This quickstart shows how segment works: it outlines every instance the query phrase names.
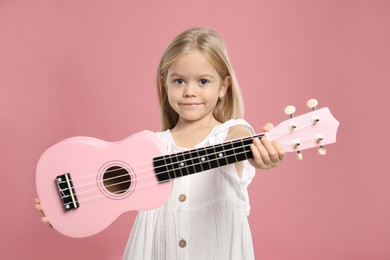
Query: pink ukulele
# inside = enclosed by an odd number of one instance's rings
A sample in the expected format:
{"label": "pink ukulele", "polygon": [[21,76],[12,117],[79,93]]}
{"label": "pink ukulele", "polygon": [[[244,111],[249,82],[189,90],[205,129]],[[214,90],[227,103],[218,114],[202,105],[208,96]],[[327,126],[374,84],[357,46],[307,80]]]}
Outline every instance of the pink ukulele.
{"label": "pink ukulele", "polygon": [[44,211],[51,224],[56,230],[64,235],[72,237],[85,237],[93,235],[108,227],[118,216],[127,211],[134,210],[141,210],[157,208],[166,203],[171,191],[171,179],[197,173],[243,160],[252,158],[250,147],[253,137],[261,137],[265,135],[271,140],[276,140],[281,143],[287,152],[298,152],[298,158],[302,159],[301,150],[318,146],[320,155],[326,153],[324,145],[334,143],[339,122],[333,117],[328,108],[314,109],[317,104],[317,100],[309,100],[308,105],[313,111],[297,117],[293,117],[296,108],[290,106],[286,107],[285,112],[290,115],[290,119],[281,123],[269,132],[235,140],[231,140],[223,143],[173,154],[168,154],[160,140],[154,133],[147,131],[140,132],[118,142],[108,142],[89,137],[74,137],[66,139],[49,148],[41,157],[37,165],[36,178],[37,193]]}

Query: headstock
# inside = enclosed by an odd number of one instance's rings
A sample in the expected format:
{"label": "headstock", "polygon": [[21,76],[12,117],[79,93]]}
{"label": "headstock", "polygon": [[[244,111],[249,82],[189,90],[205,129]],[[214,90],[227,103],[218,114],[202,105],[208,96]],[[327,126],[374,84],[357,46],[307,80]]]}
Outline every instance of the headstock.
{"label": "headstock", "polygon": [[271,140],[277,140],[284,148],[286,152],[296,152],[299,160],[303,159],[301,151],[310,148],[317,147],[319,155],[326,155],[326,150],[325,145],[336,142],[336,136],[339,123],[333,116],[327,107],[316,110],[318,103],[318,101],[314,99],[309,99],[307,105],[312,111],[308,113],[294,117],[295,110],[296,110],[294,106],[287,106],[285,109],[285,113],[291,118],[284,121],[279,124],[269,132],[267,133],[267,137]]}

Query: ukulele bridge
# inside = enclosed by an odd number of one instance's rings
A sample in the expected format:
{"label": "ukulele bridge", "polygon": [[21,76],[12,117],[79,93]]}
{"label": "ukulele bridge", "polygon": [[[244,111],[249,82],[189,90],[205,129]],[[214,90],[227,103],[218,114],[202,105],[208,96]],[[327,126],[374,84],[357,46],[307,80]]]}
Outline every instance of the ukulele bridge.
{"label": "ukulele bridge", "polygon": [[64,210],[67,211],[78,208],[80,206],[79,205],[71,177],[69,173],[65,173],[67,174],[57,176],[56,178],[56,182],[60,197],[63,203]]}

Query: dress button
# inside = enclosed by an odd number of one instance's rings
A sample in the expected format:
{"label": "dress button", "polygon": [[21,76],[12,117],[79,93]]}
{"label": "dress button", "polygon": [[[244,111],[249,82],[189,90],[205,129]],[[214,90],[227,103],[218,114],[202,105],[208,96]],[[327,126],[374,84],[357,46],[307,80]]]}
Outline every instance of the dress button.
{"label": "dress button", "polygon": [[181,194],[180,196],[179,194],[179,201],[182,202],[186,201],[186,195],[185,194]]}
{"label": "dress button", "polygon": [[182,248],[186,247],[186,241],[183,239],[179,241],[179,246]]}

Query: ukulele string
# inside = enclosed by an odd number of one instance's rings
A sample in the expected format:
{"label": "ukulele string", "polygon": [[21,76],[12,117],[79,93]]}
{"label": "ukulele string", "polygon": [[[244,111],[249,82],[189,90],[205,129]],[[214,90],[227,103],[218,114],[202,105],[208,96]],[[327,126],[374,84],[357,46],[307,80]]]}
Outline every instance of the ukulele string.
{"label": "ukulele string", "polygon": [[[155,167],[143,169],[136,173],[141,174],[144,172],[149,172],[154,169],[158,169],[162,167],[172,166],[178,162],[172,163],[174,162]],[[96,183],[100,183],[103,181],[95,181],[84,184],[73,187],[76,189],[92,185],[96,185]],[[169,173],[169,170],[157,174],[145,175],[136,179],[139,180],[146,178],[157,176],[157,175]],[[280,136],[286,135],[286,131],[282,132],[276,133],[272,135],[273,139],[279,138]],[[105,179],[107,181],[116,179],[128,176],[129,174],[120,175]],[[71,180],[74,182],[92,176],[95,178],[97,174],[93,174],[86,176]],[[181,162],[186,163],[195,159],[199,159],[201,156],[182,160]],[[221,159],[216,157],[220,152],[221,151],[210,154],[215,156],[214,160],[208,160],[211,162]],[[106,173],[110,173],[122,170],[123,169],[113,169],[105,172]],[[196,166],[206,162],[203,161],[195,164],[192,163],[191,166]],[[237,142],[243,142],[239,139],[237,140],[232,140],[232,143]],[[223,150],[227,152],[237,149],[233,147],[232,149]],[[150,162],[145,163],[140,163],[136,165],[141,165],[150,164]],[[181,171],[182,168],[186,168],[186,164],[181,167],[177,169]],[[244,151],[240,153],[234,153],[238,155],[242,154],[247,152]],[[241,146],[243,148],[250,146],[250,144]],[[105,187],[114,186],[119,183],[116,183]],[[95,189],[91,190],[88,190],[88,192],[94,191]],[[282,147],[286,145],[281,143]],[[159,161],[165,160],[164,158]],[[172,156],[173,154],[169,154]],[[132,182],[131,181],[126,182]]]}
{"label": "ukulele string", "polygon": [[[83,203],[85,202],[103,198],[107,197],[103,194],[100,194],[100,195],[89,197],[85,197],[81,199],[78,197],[76,201],[79,203]],[[168,182],[170,180],[166,180],[166,181],[156,183],[156,182],[143,185],[137,186],[137,190],[138,190],[150,187],[160,183]],[[129,188],[131,187],[112,192],[110,193],[117,194],[121,194],[131,189]],[[130,183],[132,182],[131,179],[130,181],[125,181],[118,183],[106,186],[107,187],[115,186],[119,184]],[[92,192],[99,189],[90,189],[92,190],[85,191],[78,194],[75,195],[77,196],[81,195],[83,194]],[[152,177],[156,176],[156,174],[152,174],[152,175],[145,176],[141,177],[141,178]],[[303,139],[302,142],[309,140],[313,140],[311,139]],[[69,197],[69,195],[65,195],[67,196],[63,196],[63,198]],[[72,204],[70,203],[72,202],[64,204]],[[137,180],[140,179],[140,178],[137,178]]]}
{"label": "ukulele string", "polygon": [[[77,181],[89,178],[93,178],[94,179],[96,177],[97,173],[82,176],[72,180],[76,182],[78,182]],[[276,133],[272,135],[273,139],[275,139],[286,134],[286,131],[282,132]],[[150,164],[150,161],[146,162],[142,162],[137,164],[133,164],[132,167],[136,168],[136,167],[144,165]],[[161,167],[170,166],[174,164],[175,163],[168,164],[164,163],[163,165],[153,168],[153,169],[157,169]],[[232,144],[240,142],[243,142],[244,137],[243,139],[239,139],[231,140]],[[113,170],[108,170],[104,172],[106,173],[110,173],[122,170],[123,169],[111,169]],[[161,155],[162,158],[155,161],[158,162],[165,161],[164,155]],[[128,174],[124,174],[124,175],[117,176],[107,179],[108,180],[125,176]],[[214,146],[207,146],[209,147],[205,147],[197,148],[196,150],[208,148],[212,148]],[[88,183],[81,186],[91,185],[97,183],[95,182],[91,183]],[[264,135],[264,132],[263,134],[258,134],[250,137],[260,136]],[[251,144],[247,145],[244,145],[238,148],[244,148],[250,145]],[[233,147],[232,149],[224,150],[225,151],[230,151],[236,149],[238,149]],[[186,152],[186,151],[182,152],[178,152],[177,154],[182,154]],[[184,162],[189,161],[187,160],[192,160],[192,158],[190,159],[185,159]],[[174,157],[175,153],[173,154],[167,154]],[[147,169],[143,171],[150,171],[151,169]],[[159,157],[161,156],[157,156],[155,157]]]}
{"label": "ukulele string", "polygon": [[[120,184],[130,183],[133,181],[131,180],[126,180],[124,181],[105,186],[106,188],[119,185]],[[83,200],[78,201],[83,202],[88,200],[97,199],[105,196],[103,194],[99,196],[88,198],[83,198]],[[151,186],[155,185],[157,183],[150,183],[152,184],[147,184],[142,186],[138,186],[137,189],[142,189]],[[137,180],[143,179],[146,178],[154,177],[158,174],[150,174],[152,175],[147,175],[137,178]],[[80,195],[92,192],[99,189],[89,189],[91,190],[84,191],[77,194],[75,195]],[[130,188],[125,188],[125,189],[117,191],[110,193],[122,193],[129,189]],[[312,138],[307,138],[300,141],[303,142],[308,141],[308,140],[312,141]],[[138,172],[143,172],[152,170],[153,168],[149,169],[145,169]],[[106,180],[119,178],[119,176],[115,176]],[[193,166],[198,165],[205,162],[200,162],[196,164],[193,164]],[[215,161],[221,159],[216,157],[215,159],[210,161]],[[282,146],[286,146],[287,143],[281,143]],[[246,153],[245,151],[240,153],[236,153],[237,156],[238,154]],[[158,173],[160,174],[164,174],[170,171],[165,171],[167,172]],[[183,167],[178,167],[181,172],[181,168],[185,168],[184,165]],[[122,176],[126,176],[129,174],[125,174],[123,175],[119,175]],[[93,182],[95,183],[88,183],[91,184],[95,184],[98,182]],[[245,145],[242,147],[249,146],[250,146],[250,144],[249,145]],[[279,135],[285,135],[280,133],[279,133]],[[289,142],[288,145],[292,145]],[[87,185],[82,185],[82,186],[86,186]],[[78,188],[81,187],[81,186],[78,186]],[[231,149],[232,150],[235,148]],[[191,160],[193,159],[188,159]],[[115,171],[117,170],[112,170]]]}
{"label": "ukulele string", "polygon": [[[255,134],[255,135],[240,139],[231,140],[230,142],[233,144],[235,143],[242,142],[244,139],[249,138],[264,136],[270,136],[266,133],[263,133],[259,134]],[[272,133],[272,140],[276,139],[288,133],[288,131],[282,131],[280,132]],[[96,177],[97,173],[93,173],[91,174],[79,177],[75,179],[73,179],[73,181],[77,181],[82,180],[87,178]],[[136,167],[148,164],[150,164],[150,161],[146,162],[142,162],[137,164],[132,164],[133,167]],[[122,169],[113,169],[111,170],[105,171],[105,173],[120,171]],[[212,148],[214,146],[209,146],[207,147],[201,147],[194,150],[196,150],[208,148]],[[157,163],[166,159],[163,158],[159,160],[156,160]],[[155,156],[158,157],[163,157],[167,155],[158,155],[160,156]],[[178,152],[177,154],[185,153],[187,151],[182,152]],[[172,156],[176,154],[175,153],[173,154],[167,154]],[[248,145],[244,145],[240,147],[245,147]],[[171,164],[164,164],[169,166]],[[190,150],[186,150],[188,151],[192,151]],[[227,150],[225,151],[229,151],[231,150]],[[215,146],[219,144],[214,145]],[[235,149],[237,148],[232,148]],[[165,165],[161,166],[162,167]],[[121,176],[116,176],[119,177]]]}

